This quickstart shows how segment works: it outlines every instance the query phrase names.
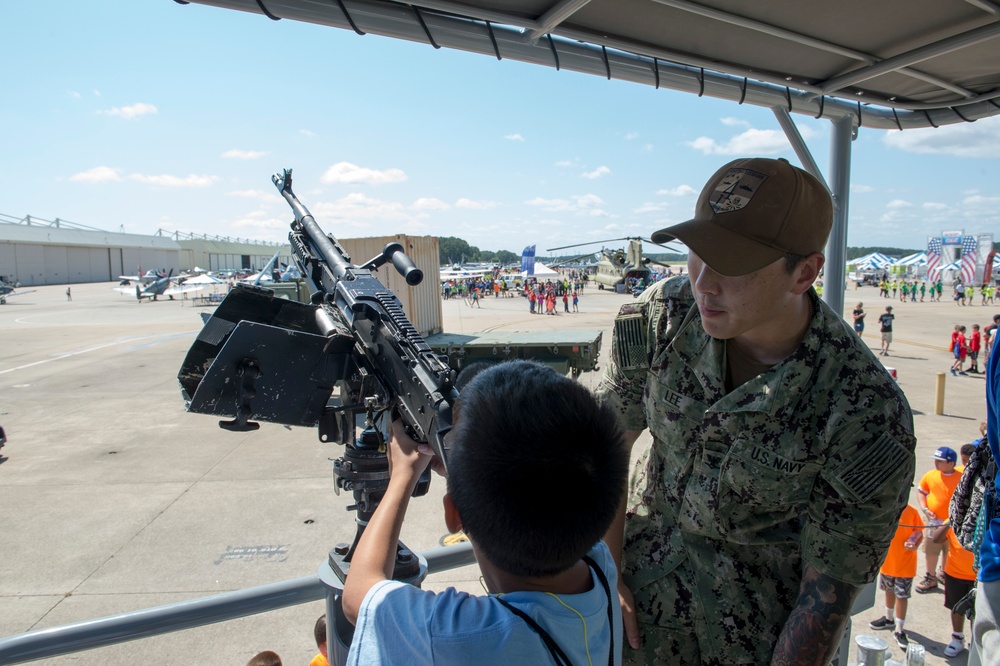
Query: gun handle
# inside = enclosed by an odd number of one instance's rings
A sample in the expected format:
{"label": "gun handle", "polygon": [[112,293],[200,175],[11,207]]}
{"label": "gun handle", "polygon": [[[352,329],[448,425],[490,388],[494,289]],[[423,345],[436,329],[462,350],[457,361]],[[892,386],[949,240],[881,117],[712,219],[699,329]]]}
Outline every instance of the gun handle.
{"label": "gun handle", "polygon": [[413,286],[419,285],[423,278],[423,273],[405,253],[403,246],[397,242],[387,244],[382,253],[386,259],[390,260],[396,269],[405,279],[408,285]]}

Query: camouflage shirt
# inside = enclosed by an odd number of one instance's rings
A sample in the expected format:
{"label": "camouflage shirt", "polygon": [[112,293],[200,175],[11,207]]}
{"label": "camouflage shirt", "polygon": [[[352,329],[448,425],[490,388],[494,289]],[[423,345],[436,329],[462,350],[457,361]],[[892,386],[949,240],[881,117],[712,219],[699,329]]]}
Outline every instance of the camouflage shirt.
{"label": "camouflage shirt", "polygon": [[[791,356],[727,394],[725,384],[726,344],[706,334],[686,275],[651,286],[635,303],[623,307],[616,321],[610,361],[597,394],[616,408],[626,429],[650,428],[653,440],[633,476],[627,508],[622,573],[636,596],[640,623],[696,627],[700,652],[704,657],[766,664],[796,598],[804,562],[835,579],[859,586],[874,579],[894,534],[913,479],[915,441],[911,411],[900,389],[853,331],[810,290],[814,313],[803,341]],[[645,586],[659,590],[652,611],[637,601]]]}

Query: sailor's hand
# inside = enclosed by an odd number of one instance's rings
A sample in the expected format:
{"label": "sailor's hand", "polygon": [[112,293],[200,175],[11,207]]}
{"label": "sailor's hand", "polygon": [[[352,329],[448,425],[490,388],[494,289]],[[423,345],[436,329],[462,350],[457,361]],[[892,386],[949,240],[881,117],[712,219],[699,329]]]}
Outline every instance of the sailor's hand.
{"label": "sailor's hand", "polygon": [[618,592],[620,600],[625,638],[632,649],[637,650],[642,645],[635,613],[634,602],[634,597],[631,591],[621,578],[618,579]]}
{"label": "sailor's hand", "polygon": [[398,419],[392,423],[390,436],[387,446],[387,450],[390,474],[390,478],[401,476],[414,482],[423,472],[431,461],[432,457],[421,453],[416,442],[406,433],[402,421]]}

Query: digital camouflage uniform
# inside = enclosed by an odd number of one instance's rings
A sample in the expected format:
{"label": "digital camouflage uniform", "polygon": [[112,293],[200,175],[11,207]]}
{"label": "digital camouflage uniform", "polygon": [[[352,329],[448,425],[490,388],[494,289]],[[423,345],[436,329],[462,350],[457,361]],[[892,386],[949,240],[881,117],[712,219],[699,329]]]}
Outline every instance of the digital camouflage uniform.
{"label": "digital camouflage uniform", "polygon": [[790,357],[726,395],[725,343],[706,335],[686,275],[651,286],[635,303],[623,307],[617,318],[610,362],[597,393],[616,408],[626,429],[651,429],[653,443],[634,471],[627,508],[621,573],[634,594],[644,648],[625,652],[637,663],[767,663],[798,593],[805,562],[832,578],[860,586],[876,577],[908,496],[915,468],[912,414],[902,393],[869,350],[845,323],[810,290],[814,313],[802,344]]}

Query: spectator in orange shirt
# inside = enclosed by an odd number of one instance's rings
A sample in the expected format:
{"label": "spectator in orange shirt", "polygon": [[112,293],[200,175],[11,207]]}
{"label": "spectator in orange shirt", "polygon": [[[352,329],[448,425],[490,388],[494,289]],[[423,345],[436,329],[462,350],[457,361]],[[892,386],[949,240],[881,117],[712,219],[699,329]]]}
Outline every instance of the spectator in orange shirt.
{"label": "spectator in orange shirt", "polygon": [[923,521],[918,510],[910,504],[903,509],[895,535],[889,547],[887,557],[880,570],[879,586],[885,593],[885,615],[870,622],[870,627],[876,630],[893,629],[895,638],[900,648],[906,650],[909,643],[904,628],[907,607],[911,592],[912,583],[917,571],[917,550],[923,538]]}
{"label": "spectator in orange shirt", "polygon": [[969,593],[975,586],[974,554],[962,547],[952,528],[946,527],[944,538],[937,534],[930,540],[942,540],[948,544],[949,555],[944,565],[945,606],[951,613],[952,634],[950,643],[944,648],[944,655],[949,658],[957,656],[966,649],[964,632],[965,614],[953,612],[955,604]]}
{"label": "spectator in orange shirt", "polygon": [[322,614],[316,621],[314,627],[314,638],[319,652],[311,661],[309,666],[329,666],[328,660],[326,615]]}
{"label": "spectator in orange shirt", "polygon": [[[933,526],[942,524],[948,519],[950,502],[961,475],[954,470],[958,459],[957,452],[945,445],[937,449],[934,455],[935,469],[928,472],[921,478],[917,494],[917,501],[928,524]],[[925,545],[926,574],[924,578],[915,588],[918,593],[926,593],[937,588],[938,582],[944,583],[943,577],[939,578],[937,574],[937,567],[939,556],[947,560],[947,541],[939,544],[928,538]]]}

